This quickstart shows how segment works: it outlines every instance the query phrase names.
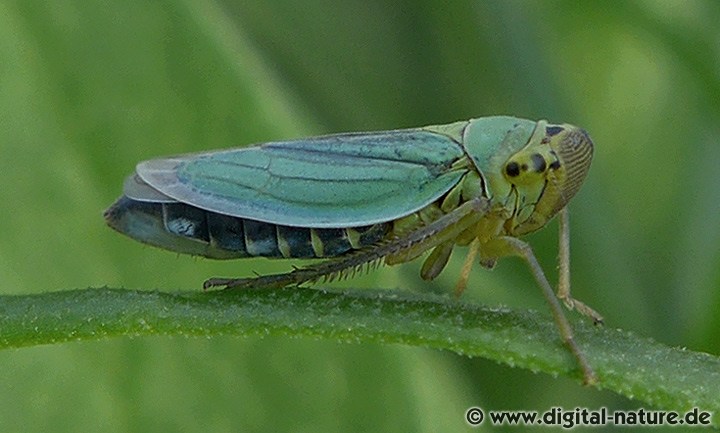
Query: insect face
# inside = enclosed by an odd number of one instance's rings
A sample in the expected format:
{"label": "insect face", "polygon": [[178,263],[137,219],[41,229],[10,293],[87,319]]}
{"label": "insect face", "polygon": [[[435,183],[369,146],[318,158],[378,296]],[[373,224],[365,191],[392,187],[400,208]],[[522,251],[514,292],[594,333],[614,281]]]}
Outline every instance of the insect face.
{"label": "insect face", "polygon": [[586,131],[571,125],[543,125],[539,123],[527,146],[509,158],[503,168],[503,176],[512,186],[508,203],[515,209],[504,227],[509,234],[516,236],[534,231],[544,226],[575,195],[587,174],[592,159],[593,145]]}

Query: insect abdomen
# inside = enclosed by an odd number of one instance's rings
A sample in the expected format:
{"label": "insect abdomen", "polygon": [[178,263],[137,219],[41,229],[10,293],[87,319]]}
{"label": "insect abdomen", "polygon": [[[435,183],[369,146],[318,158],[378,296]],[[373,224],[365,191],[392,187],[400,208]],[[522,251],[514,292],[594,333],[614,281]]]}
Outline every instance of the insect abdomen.
{"label": "insect abdomen", "polygon": [[390,229],[390,223],[381,223],[369,226],[349,228],[318,228],[292,227],[224,215],[177,202],[148,202],[134,200],[124,196],[106,211],[105,217],[109,225],[119,231],[146,243],[180,252],[215,258],[236,258],[254,256],[282,258],[314,258],[339,256],[351,250],[374,244],[381,240]]}

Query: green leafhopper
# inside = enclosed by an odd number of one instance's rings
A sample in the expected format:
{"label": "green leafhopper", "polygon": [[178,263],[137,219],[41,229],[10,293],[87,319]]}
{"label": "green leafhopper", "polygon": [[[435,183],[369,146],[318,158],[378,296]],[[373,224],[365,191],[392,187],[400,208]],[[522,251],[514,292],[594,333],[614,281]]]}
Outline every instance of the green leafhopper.
{"label": "green leafhopper", "polygon": [[[259,256],[278,258],[327,258],[318,264],[287,273],[249,278],[213,278],[205,281],[205,287],[223,286],[228,288],[279,287],[347,276],[362,266],[382,260],[389,265],[407,262],[431,250],[420,271],[423,279],[433,279],[443,270],[456,244],[470,248],[455,294],[461,295],[475,260],[490,269],[499,258],[514,255],[525,259],[551,307],[563,339],[579,361],[586,383],[595,381],[594,373],[573,338],[572,331],[558,300],[601,323],[600,314],[571,297],[569,287],[569,229],[566,205],[583,183],[592,161],[593,145],[587,133],[576,126],[497,116],[419,128],[378,132],[340,134],[288,141],[272,142],[250,147],[176,156],[141,162],[124,184],[124,195],[104,213],[110,227],[139,241],[173,251],[219,259]],[[556,296],[528,244],[517,238],[541,228],[560,213],[559,286]]]}

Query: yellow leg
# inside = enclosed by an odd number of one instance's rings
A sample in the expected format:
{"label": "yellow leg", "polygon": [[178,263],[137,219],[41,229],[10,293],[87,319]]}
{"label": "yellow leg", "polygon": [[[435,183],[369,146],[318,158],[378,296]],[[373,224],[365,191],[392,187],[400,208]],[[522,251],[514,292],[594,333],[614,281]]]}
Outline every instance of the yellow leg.
{"label": "yellow leg", "polygon": [[425,280],[432,280],[438,276],[447,264],[455,245],[453,241],[446,241],[445,243],[441,244],[434,248],[423,264],[420,275]]}
{"label": "yellow leg", "polygon": [[582,370],[585,384],[592,384],[597,382],[597,377],[588,362],[584,354],[575,341],[571,327],[565,315],[561,305],[537,260],[530,246],[526,243],[516,238],[504,236],[493,239],[483,245],[483,253],[497,257],[510,256],[519,256],[525,260],[549,305],[554,318],[564,342],[576,358]]}
{"label": "yellow leg", "polygon": [[456,209],[432,222],[394,240],[382,247],[390,252],[385,254],[385,264],[392,265],[408,262],[416,258],[432,248],[436,247],[448,241],[453,241],[462,233],[479,222],[489,209],[489,202],[485,199],[477,198],[468,201]]}
{"label": "yellow leg", "polygon": [[570,290],[570,261],[569,218],[569,214],[566,207],[559,212],[559,234],[558,265],[559,277],[558,284],[557,297],[565,304],[568,309],[575,309],[582,314],[593,319],[595,324],[599,324],[603,323],[603,319],[601,315],[593,309],[582,302],[572,298]]}
{"label": "yellow leg", "polygon": [[456,285],[454,293],[457,298],[459,298],[467,287],[469,276],[480,248],[480,242],[479,238],[475,238],[471,243],[467,254],[466,259],[463,265],[460,277]]}

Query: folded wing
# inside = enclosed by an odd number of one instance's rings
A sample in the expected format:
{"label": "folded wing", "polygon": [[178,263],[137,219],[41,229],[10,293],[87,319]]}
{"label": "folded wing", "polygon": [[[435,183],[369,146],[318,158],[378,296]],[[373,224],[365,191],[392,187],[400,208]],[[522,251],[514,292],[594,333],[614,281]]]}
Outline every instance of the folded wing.
{"label": "folded wing", "polygon": [[[464,171],[451,169],[451,165],[464,154],[461,145],[444,135],[420,130],[401,130],[373,133],[342,134],[292,141],[274,142],[253,147],[151,160],[138,164],[136,182],[141,181],[160,194],[146,193],[148,201],[165,196],[212,212],[284,225],[320,228],[362,226],[391,220],[410,214],[437,199],[459,181]],[[140,196],[145,189],[135,185],[130,192]]]}

